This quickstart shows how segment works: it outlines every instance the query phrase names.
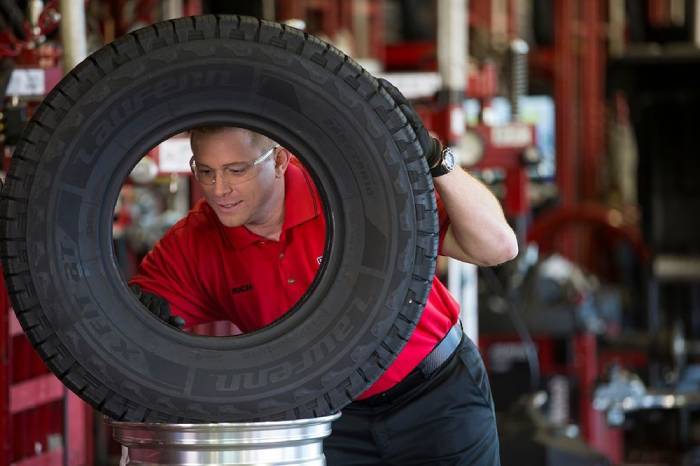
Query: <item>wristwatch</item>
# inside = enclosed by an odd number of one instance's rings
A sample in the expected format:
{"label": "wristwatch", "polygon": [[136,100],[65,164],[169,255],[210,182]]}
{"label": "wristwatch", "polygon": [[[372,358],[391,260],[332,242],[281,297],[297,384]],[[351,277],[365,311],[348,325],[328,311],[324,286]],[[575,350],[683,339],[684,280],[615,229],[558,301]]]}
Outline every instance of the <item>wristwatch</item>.
{"label": "wristwatch", "polygon": [[455,164],[454,155],[451,149],[447,145],[441,150],[439,161],[435,165],[430,168],[430,173],[433,178],[441,176],[449,173],[454,170]]}

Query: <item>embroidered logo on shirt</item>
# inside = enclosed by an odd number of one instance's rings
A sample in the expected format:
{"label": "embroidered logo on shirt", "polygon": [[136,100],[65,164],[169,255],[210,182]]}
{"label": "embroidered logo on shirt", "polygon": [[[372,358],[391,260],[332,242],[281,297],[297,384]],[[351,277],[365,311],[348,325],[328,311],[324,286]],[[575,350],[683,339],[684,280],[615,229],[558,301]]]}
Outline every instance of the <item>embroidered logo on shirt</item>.
{"label": "embroidered logo on shirt", "polygon": [[236,294],[252,290],[254,285],[250,284],[246,284],[241,286],[232,288],[231,291],[234,294]]}
{"label": "embroidered logo on shirt", "polygon": [[318,256],[316,259],[316,260],[319,266],[320,265],[322,264],[323,256]]}

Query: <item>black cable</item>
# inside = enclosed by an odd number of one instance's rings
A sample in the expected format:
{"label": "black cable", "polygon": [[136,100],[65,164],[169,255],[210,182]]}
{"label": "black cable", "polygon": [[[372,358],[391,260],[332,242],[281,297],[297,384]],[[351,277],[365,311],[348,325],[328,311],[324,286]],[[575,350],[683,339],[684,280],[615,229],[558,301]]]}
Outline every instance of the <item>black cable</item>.
{"label": "black cable", "polygon": [[493,269],[485,267],[481,269],[484,276],[496,293],[504,296],[506,303],[506,309],[514,328],[525,348],[526,357],[529,369],[531,390],[535,391],[540,389],[540,369],[537,348],[525,323],[521,316],[516,302],[515,289],[507,290],[503,285]]}
{"label": "black cable", "polygon": [[5,98],[7,97],[6,93],[13,70],[14,72],[15,66],[14,61],[8,58],[2,58],[0,61],[0,110],[4,106]]}

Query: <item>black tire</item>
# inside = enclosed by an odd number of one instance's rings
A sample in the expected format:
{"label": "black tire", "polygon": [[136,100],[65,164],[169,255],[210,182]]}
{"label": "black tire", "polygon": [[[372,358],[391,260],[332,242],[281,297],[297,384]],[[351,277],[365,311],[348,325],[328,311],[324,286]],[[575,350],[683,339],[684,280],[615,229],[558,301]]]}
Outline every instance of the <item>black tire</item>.
{"label": "black tire", "polygon": [[[377,81],[347,56],[320,40],[292,28],[247,17],[203,16],[163,22],[135,31],[94,53],[67,75],[38,108],[15,151],[2,198],[2,253],[8,286],[19,321],[39,354],[62,382],[97,409],[118,420],[164,422],[211,422],[276,420],[322,416],[339,410],[376,380],[403,347],[418,320],[431,285],[437,252],[437,221],[433,185],[419,144],[404,115]],[[201,124],[232,124],[265,133],[300,155],[321,189],[331,233],[325,263],[313,289],[293,312],[265,329],[243,336],[219,338],[196,336],[172,330],[144,310],[120,278],[111,246],[112,211],[123,180],[144,152],[169,136]]]}

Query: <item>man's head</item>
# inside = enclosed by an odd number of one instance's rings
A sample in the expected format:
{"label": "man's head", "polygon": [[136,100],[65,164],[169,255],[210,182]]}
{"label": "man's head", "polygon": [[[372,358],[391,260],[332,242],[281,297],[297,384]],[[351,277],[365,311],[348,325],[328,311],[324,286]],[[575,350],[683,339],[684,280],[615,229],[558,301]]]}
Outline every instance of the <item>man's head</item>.
{"label": "man's head", "polygon": [[255,228],[266,227],[278,221],[284,205],[284,175],[290,159],[289,152],[264,135],[242,128],[218,126],[196,128],[191,131],[190,141],[193,154],[193,171],[203,190],[205,198],[223,225],[231,227],[244,225]]}

